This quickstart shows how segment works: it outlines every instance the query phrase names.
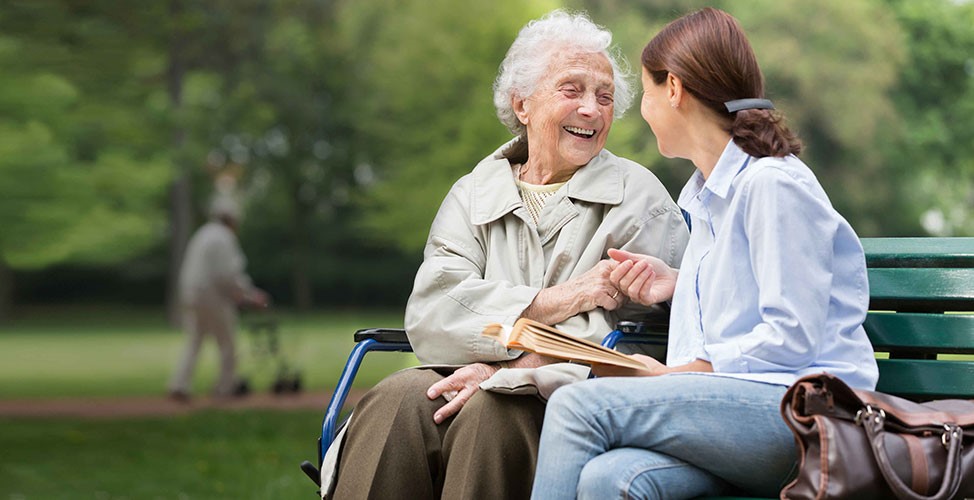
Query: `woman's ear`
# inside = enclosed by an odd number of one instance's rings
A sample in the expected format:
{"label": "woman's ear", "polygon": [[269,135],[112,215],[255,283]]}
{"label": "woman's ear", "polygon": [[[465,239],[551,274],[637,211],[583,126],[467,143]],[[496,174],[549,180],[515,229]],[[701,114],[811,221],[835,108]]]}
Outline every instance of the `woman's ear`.
{"label": "woman's ear", "polygon": [[684,95],[684,88],[680,77],[669,72],[666,80],[667,92],[667,98],[672,108],[679,108],[682,103]]}
{"label": "woman's ear", "polygon": [[512,106],[515,114],[522,125],[528,125],[528,107],[530,106],[527,102],[527,100],[522,98],[515,93],[511,98],[512,102]]}

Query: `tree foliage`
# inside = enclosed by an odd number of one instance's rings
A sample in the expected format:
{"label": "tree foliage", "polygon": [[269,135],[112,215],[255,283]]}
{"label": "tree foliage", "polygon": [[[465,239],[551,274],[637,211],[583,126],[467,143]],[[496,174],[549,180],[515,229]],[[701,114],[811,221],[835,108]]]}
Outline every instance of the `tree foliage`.
{"label": "tree foliage", "polygon": [[[747,31],[766,76],[768,93],[806,142],[804,155],[839,209],[862,235],[974,234],[974,3],[943,0],[777,1],[599,0],[460,2],[446,0],[156,0],[121,4],[109,0],[6,1],[0,15],[0,260],[0,316],[14,270],[72,269],[135,270],[156,280],[174,267],[163,258],[178,214],[168,212],[166,193],[172,184],[190,188],[197,221],[203,218],[215,176],[233,174],[247,207],[242,237],[253,275],[283,301],[305,305],[324,301],[403,302],[434,212],[452,183],[510,136],[494,115],[491,85],[505,52],[524,23],[560,6],[588,11],[595,21],[611,29],[638,79],[640,49],[662,25],[694,8],[711,5],[731,11]],[[647,165],[676,194],[693,169],[686,161],[663,159],[636,106],[611,130],[609,149]]]}
{"label": "tree foliage", "polygon": [[[83,5],[56,1],[6,4],[0,14],[0,63],[5,75],[0,85],[0,217],[0,269],[37,269],[68,262],[84,264],[116,264],[143,253],[164,239],[165,212],[159,205],[169,174],[167,153],[155,141],[156,129],[145,121],[147,88],[129,75],[139,75],[145,53],[140,42],[126,46],[128,26],[100,13],[98,1]],[[0,319],[8,302],[13,274],[0,271]],[[103,79],[120,83],[108,87]]]}
{"label": "tree foliage", "polygon": [[[787,2],[764,0],[749,2],[709,2],[668,0],[633,2],[578,2],[601,23],[610,27],[629,55],[635,72],[640,72],[640,51],[656,32],[676,17],[707,5],[725,9],[737,18],[748,35],[766,79],[766,94],[787,117],[790,126],[800,134],[806,147],[801,157],[813,168],[837,207],[863,235],[880,234],[889,227],[888,216],[899,209],[895,196],[896,179],[890,178],[883,150],[875,146],[887,139],[898,113],[888,95],[896,81],[903,54],[902,37],[891,12],[878,2]],[[653,137],[636,110],[614,126],[609,147],[648,166],[662,179],[675,197],[694,167],[687,161],[660,158]]]}
{"label": "tree foliage", "polygon": [[[5,70],[0,87],[0,216],[4,229],[0,235],[0,258],[15,268],[37,268],[67,261],[91,263],[116,263],[141,253],[164,238],[164,212],[157,205],[169,175],[165,151],[153,146],[151,127],[144,124],[145,93],[138,85],[105,88],[99,77],[134,71],[140,54],[139,50],[117,52],[109,48],[125,39],[125,31],[85,12],[73,12],[72,6],[56,2],[6,9],[0,16],[5,36],[0,39],[0,64]],[[52,13],[69,16],[77,23],[49,26],[49,31],[25,31],[29,27],[42,26],[40,16]],[[25,52],[33,56],[28,63]],[[66,63],[69,58],[79,65]]]}
{"label": "tree foliage", "polygon": [[357,64],[351,68],[359,85],[354,99],[358,106],[354,124],[361,134],[361,160],[373,168],[379,180],[363,204],[368,211],[362,226],[374,236],[414,251],[422,248],[433,216],[451,184],[511,136],[494,115],[492,85],[500,63],[519,29],[528,21],[557,6],[551,2],[506,0],[493,2],[471,2],[459,9],[451,0],[412,1],[379,0],[366,7],[361,2],[347,4],[345,24],[351,46],[358,48]]}
{"label": "tree foliage", "polygon": [[974,235],[974,27],[974,4],[967,2],[942,2],[934,0],[887,0],[887,4],[905,33],[905,46],[908,56],[892,94],[893,102],[900,116],[898,135],[889,152],[888,158],[903,175],[904,181],[898,185],[900,198],[915,213],[920,213],[918,221],[927,232],[937,235]]}

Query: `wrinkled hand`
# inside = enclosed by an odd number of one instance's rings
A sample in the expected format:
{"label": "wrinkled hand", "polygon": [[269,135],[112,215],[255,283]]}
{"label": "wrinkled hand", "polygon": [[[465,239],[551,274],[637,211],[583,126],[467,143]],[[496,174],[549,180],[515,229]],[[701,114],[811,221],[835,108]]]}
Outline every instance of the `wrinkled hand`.
{"label": "wrinkled hand", "polygon": [[623,377],[646,376],[654,376],[664,374],[666,366],[664,364],[652,357],[640,354],[629,355],[645,365],[647,369],[636,369],[611,365],[597,364],[593,364],[591,369],[592,373],[598,377]]}
{"label": "wrinkled hand", "polygon": [[672,298],[675,288],[678,272],[656,257],[614,249],[610,249],[608,253],[611,258],[617,261],[617,265],[610,275],[610,281],[632,301],[645,305],[650,305],[662,302]]}
{"label": "wrinkled hand", "polygon": [[611,281],[610,276],[618,264],[615,260],[608,259],[599,262],[590,270],[566,282],[543,289],[537,294],[531,304],[520,315],[553,326],[573,316],[593,310],[599,307],[609,310],[616,310],[627,302],[627,298]]}
{"label": "wrinkled hand", "polygon": [[602,260],[591,269],[580,276],[561,285],[573,291],[579,306],[579,312],[586,312],[599,307],[611,311],[619,308],[626,300],[624,296],[611,280],[611,274],[617,268],[618,263],[612,260]]}
{"label": "wrinkled hand", "polygon": [[482,363],[474,363],[456,370],[453,374],[434,384],[427,391],[427,397],[432,400],[442,396],[449,402],[435,412],[433,418],[437,425],[461,410],[462,406],[479,390],[479,384],[492,376],[499,369],[494,366]]}

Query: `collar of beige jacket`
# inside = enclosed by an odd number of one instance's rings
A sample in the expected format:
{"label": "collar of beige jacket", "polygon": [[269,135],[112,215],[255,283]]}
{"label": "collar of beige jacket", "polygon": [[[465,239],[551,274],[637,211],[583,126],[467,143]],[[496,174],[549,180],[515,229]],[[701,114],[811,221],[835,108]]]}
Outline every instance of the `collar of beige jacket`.
{"label": "collar of beige jacket", "polygon": [[[499,218],[523,205],[513,182],[512,168],[508,160],[496,153],[478,164],[472,172],[473,184],[471,207],[473,224],[486,224]],[[604,149],[586,165],[580,168],[565,185],[565,193],[568,198],[593,203],[616,205],[622,202],[624,195],[623,170],[617,157]]]}

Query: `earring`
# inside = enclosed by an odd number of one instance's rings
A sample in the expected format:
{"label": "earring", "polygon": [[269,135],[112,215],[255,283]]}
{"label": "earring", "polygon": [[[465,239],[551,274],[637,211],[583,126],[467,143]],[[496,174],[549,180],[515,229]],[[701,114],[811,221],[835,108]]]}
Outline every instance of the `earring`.
{"label": "earring", "polygon": [[671,107],[674,109],[678,108],[678,103],[676,102],[670,102]]}

